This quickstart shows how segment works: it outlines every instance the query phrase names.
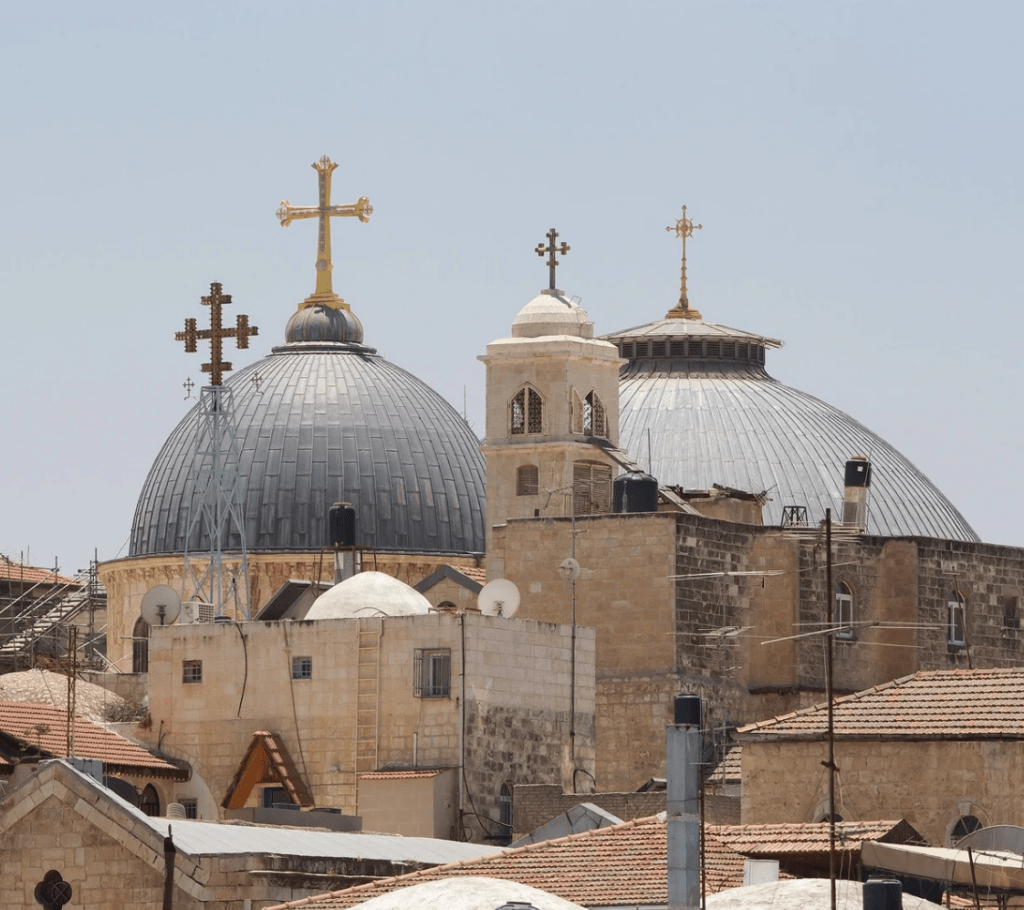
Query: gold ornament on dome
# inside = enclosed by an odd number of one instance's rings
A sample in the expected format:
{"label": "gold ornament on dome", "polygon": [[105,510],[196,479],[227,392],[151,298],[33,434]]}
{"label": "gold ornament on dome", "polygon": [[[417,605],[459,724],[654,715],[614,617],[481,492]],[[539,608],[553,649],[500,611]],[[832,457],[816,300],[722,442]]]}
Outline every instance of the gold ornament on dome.
{"label": "gold ornament on dome", "polygon": [[675,233],[682,241],[681,287],[679,300],[676,306],[666,314],[666,318],[701,319],[701,314],[695,309],[690,307],[687,291],[687,268],[686,245],[687,238],[693,236],[694,230],[700,230],[704,226],[700,224],[694,225],[693,221],[687,217],[687,208],[684,204],[682,208],[682,217],[676,221],[675,225],[666,227],[666,231]]}
{"label": "gold ornament on dome", "polygon": [[282,226],[287,228],[293,220],[319,218],[318,247],[316,266],[316,287],[314,293],[299,305],[299,310],[311,306],[322,305],[337,308],[349,309],[348,305],[333,292],[331,273],[334,267],[331,258],[330,217],[356,217],[362,222],[368,222],[373,209],[365,195],[353,204],[332,205],[330,201],[331,174],[339,166],[326,155],[311,165],[318,172],[319,194],[319,206],[294,206],[284,199],[276,214]]}

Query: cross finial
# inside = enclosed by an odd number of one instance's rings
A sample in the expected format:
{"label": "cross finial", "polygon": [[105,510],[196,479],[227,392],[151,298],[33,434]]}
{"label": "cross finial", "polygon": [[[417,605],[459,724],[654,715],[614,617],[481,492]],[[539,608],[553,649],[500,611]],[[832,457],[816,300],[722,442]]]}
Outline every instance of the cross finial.
{"label": "cross finial", "polygon": [[556,253],[563,255],[567,254],[571,248],[567,243],[563,242],[560,246],[556,246],[555,242],[559,234],[555,228],[551,228],[546,235],[550,246],[546,246],[542,243],[536,247],[535,252],[540,256],[548,255],[547,263],[549,270],[549,290],[556,290],[556,285],[555,270],[560,261],[556,259]]}
{"label": "cross finial", "polygon": [[694,230],[703,229],[701,224],[694,225],[691,219],[687,217],[687,208],[684,204],[682,208],[682,217],[676,221],[675,225],[666,227],[666,231],[673,232],[682,239],[681,289],[678,304],[666,314],[666,318],[702,319],[701,315],[697,310],[690,307],[687,292],[686,242],[687,238],[692,236]]}
{"label": "cross finial", "polygon": [[194,397],[191,394],[193,387],[194,389],[194,383],[189,376],[183,384],[182,384],[186,391],[186,395],[184,396],[184,400],[188,400]]}
{"label": "cross finial", "polygon": [[320,305],[349,309],[348,305],[333,293],[331,273],[333,268],[330,239],[330,217],[357,217],[362,222],[368,222],[374,209],[364,195],[355,204],[332,205],[330,201],[331,175],[338,165],[325,155],[311,166],[318,172],[319,194],[319,206],[293,206],[285,199],[276,214],[282,226],[286,227],[295,219],[319,218],[316,289],[312,295],[300,304],[299,310],[309,306]]}
{"label": "cross finial", "polygon": [[210,284],[210,295],[201,298],[202,305],[211,306],[211,329],[197,330],[195,318],[186,318],[185,323],[185,330],[175,334],[176,340],[185,341],[185,352],[195,352],[197,348],[197,341],[209,339],[211,343],[211,362],[202,364],[201,371],[211,373],[211,386],[220,386],[222,381],[222,373],[232,370],[232,364],[222,359],[223,338],[235,337],[237,348],[242,349],[248,348],[248,337],[258,335],[258,327],[248,325],[248,315],[238,314],[235,328],[226,329],[222,325],[222,306],[231,303],[231,296],[222,294],[222,286],[218,281]]}

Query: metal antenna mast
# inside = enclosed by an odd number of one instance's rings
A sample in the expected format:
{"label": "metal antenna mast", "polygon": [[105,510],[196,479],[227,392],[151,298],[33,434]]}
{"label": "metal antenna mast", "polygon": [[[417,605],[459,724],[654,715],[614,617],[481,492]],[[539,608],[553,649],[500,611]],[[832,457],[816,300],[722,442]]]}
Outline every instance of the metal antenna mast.
{"label": "metal antenna mast", "polygon": [[[247,348],[249,337],[258,334],[257,327],[248,325],[248,316],[239,314],[235,328],[222,327],[222,305],[231,303],[231,296],[222,294],[222,284],[214,282],[210,287],[210,295],[201,298],[203,305],[211,307],[211,329],[197,331],[195,318],[186,319],[184,331],[176,333],[176,340],[184,341],[186,352],[195,352],[198,339],[211,341],[211,360],[202,365],[202,371],[211,374],[211,384],[202,388],[196,410],[197,415],[195,463],[197,467],[196,485],[185,543],[183,583],[183,600],[212,604],[217,618],[224,616],[225,593],[232,606],[234,615],[250,619],[248,588],[247,560],[240,492],[239,454],[234,432],[234,407],[232,389],[222,386],[222,373],[232,369],[231,363],[222,359],[223,339],[233,337],[239,349]],[[236,530],[240,556],[237,572],[229,579],[225,578],[224,551],[233,524]],[[205,535],[209,542],[209,551],[201,555],[197,551]]]}

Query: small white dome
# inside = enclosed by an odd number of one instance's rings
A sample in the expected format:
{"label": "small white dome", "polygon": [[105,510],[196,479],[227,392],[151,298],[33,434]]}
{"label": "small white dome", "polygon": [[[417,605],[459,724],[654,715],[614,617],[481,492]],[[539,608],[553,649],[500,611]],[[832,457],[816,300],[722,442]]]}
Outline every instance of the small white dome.
{"label": "small white dome", "polygon": [[516,316],[512,325],[512,336],[530,338],[566,335],[590,339],[594,337],[594,329],[593,324],[585,310],[577,304],[564,297],[560,291],[544,291],[524,307]]}
{"label": "small white dome", "polygon": [[510,901],[530,904],[538,910],[583,910],[580,906],[546,892],[514,881],[471,876],[465,876],[433,881],[398,889],[354,906],[366,910],[429,910],[441,906],[448,910],[494,910]]}
{"label": "small white dome", "polygon": [[306,615],[305,619],[323,619],[424,614],[429,612],[431,605],[424,596],[405,583],[384,573],[373,571],[367,571],[355,575],[333,586],[316,600]]}

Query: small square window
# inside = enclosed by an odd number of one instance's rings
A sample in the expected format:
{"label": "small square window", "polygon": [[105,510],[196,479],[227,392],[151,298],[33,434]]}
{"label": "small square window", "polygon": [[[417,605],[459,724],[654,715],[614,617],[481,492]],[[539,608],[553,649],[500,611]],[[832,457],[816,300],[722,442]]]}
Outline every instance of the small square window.
{"label": "small square window", "polygon": [[187,684],[192,683],[202,683],[202,660],[184,660],[183,665],[182,681]]}
{"label": "small square window", "polygon": [[186,819],[198,819],[198,804],[196,798],[182,798],[177,801],[184,807]]}
{"label": "small square window", "polygon": [[292,679],[312,679],[313,667],[312,656],[300,656],[292,658]]}
{"label": "small square window", "polygon": [[451,662],[451,649],[417,649],[415,653],[414,672],[414,693],[417,698],[450,698]]}

